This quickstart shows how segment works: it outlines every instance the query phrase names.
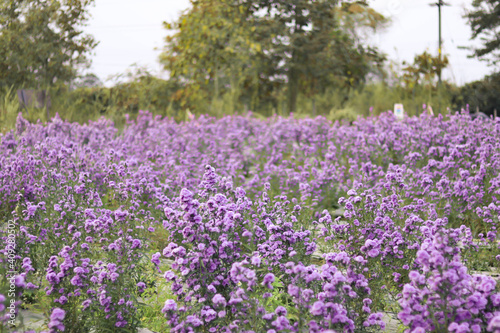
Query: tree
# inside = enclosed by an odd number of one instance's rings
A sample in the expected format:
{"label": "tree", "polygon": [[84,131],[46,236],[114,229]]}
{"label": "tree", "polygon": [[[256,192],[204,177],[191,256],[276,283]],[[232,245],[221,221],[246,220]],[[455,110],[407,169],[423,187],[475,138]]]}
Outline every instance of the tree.
{"label": "tree", "polygon": [[264,35],[259,36],[259,41],[265,51],[276,58],[275,62],[279,64],[275,71],[275,75],[286,78],[289,111],[295,111],[297,97],[300,90],[312,95],[333,85],[342,85],[352,87],[363,81],[370,70],[369,63],[373,60],[383,62],[384,57],[379,55],[375,48],[363,46],[359,32],[370,24],[375,29],[385,22],[385,18],[371,9],[365,1],[349,1],[327,0],[320,1],[304,0],[262,0],[258,1],[248,0],[254,10],[254,14],[265,12],[258,22],[268,27]]}
{"label": "tree", "polygon": [[83,34],[80,28],[88,19],[88,8],[95,0],[0,0],[0,85],[7,86],[38,88],[43,88],[51,86],[58,82],[67,82],[76,76],[77,67],[88,64],[87,53],[93,49],[97,44],[93,37]]}
{"label": "tree", "polygon": [[433,88],[436,82],[436,78],[442,70],[448,66],[449,61],[446,55],[442,58],[438,57],[434,57],[425,50],[423,53],[415,56],[412,66],[403,61],[403,65],[407,65],[403,69],[403,73],[402,78],[406,88],[413,89],[414,86],[419,85],[425,85]]}
{"label": "tree", "polygon": [[465,16],[472,30],[472,40],[479,39],[482,41],[482,46],[476,48],[472,47],[468,48],[473,51],[472,57],[477,57],[480,59],[486,60],[495,65],[500,59],[500,54],[499,50],[500,44],[500,1],[496,0],[474,0],[472,3],[472,10],[468,11]]}
{"label": "tree", "polygon": [[211,95],[216,100],[220,97],[228,80],[229,88],[235,95],[244,82],[251,75],[252,63],[255,63],[254,55],[261,51],[259,45],[255,43],[252,34],[255,30],[251,23],[247,21],[249,17],[245,6],[232,6],[232,0],[191,0],[192,8],[181,15],[176,22],[164,23],[165,29],[177,31],[173,35],[165,37],[167,44],[159,59],[165,69],[169,71],[171,79],[184,84],[184,88],[177,92],[175,96],[184,105],[190,107],[189,101],[195,96],[205,101]]}
{"label": "tree", "polygon": [[[382,65],[385,60],[385,56],[379,53],[377,49],[368,45],[365,37],[383,26],[387,21],[383,16],[372,9],[366,3],[358,1],[353,3],[345,2],[338,6],[333,7],[332,19],[334,24],[327,30],[312,21],[312,30],[308,31],[309,41],[306,47],[306,60],[300,72],[299,79],[300,91],[312,100],[313,108],[313,114],[315,114],[315,94],[324,93],[327,88],[332,87],[344,90],[345,102],[350,90],[358,87],[364,83],[369,73],[385,76]],[[293,105],[294,102],[290,100],[288,104]]]}
{"label": "tree", "polygon": [[[189,89],[193,95],[203,90],[202,81],[213,86],[213,96],[220,96],[221,78],[229,83],[229,87],[243,88],[240,98],[248,98],[254,102],[258,98],[274,98],[286,90],[288,111],[295,111],[297,95],[300,91],[312,96],[331,85],[354,85],[362,81],[373,68],[372,62],[383,60],[375,48],[366,47],[357,39],[359,29],[345,19],[358,14],[376,27],[384,20],[382,16],[374,16],[374,10],[368,11],[367,3],[359,1],[340,7],[337,0],[312,1],[306,0],[192,0],[192,8],[173,24],[167,24],[166,28],[177,31],[166,39],[167,44],[160,60],[174,79],[185,82],[187,87],[182,93],[184,97]],[[340,16],[341,10],[346,15]]]}
{"label": "tree", "polygon": [[95,74],[93,73],[88,73],[86,74],[78,77],[71,83],[71,87],[75,89],[88,87],[89,88],[101,87],[104,85],[100,78]]}
{"label": "tree", "polygon": [[472,112],[478,110],[490,116],[494,114],[494,110],[500,111],[500,96],[497,91],[500,91],[500,73],[496,73],[489,75],[480,80],[468,83],[459,88],[453,95],[453,99],[452,101],[456,109],[467,108]]}

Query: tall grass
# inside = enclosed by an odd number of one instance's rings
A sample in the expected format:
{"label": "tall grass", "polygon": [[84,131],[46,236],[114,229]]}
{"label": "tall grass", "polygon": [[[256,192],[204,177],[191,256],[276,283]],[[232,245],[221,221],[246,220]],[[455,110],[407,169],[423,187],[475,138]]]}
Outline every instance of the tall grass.
{"label": "tall grass", "polygon": [[17,115],[20,109],[20,105],[15,91],[12,86],[2,92],[0,95],[0,132],[4,132],[10,129],[14,128],[16,120]]}
{"label": "tall grass", "polygon": [[359,89],[354,89],[348,92],[337,89],[328,89],[325,93],[318,95],[314,99],[299,95],[298,104],[300,112],[310,115],[323,115],[333,121],[345,119],[350,121],[354,120],[359,116],[367,116],[371,114],[376,115],[393,109],[396,103],[404,104],[405,114],[410,116],[417,115],[423,112],[423,105],[432,106],[434,113],[439,113],[446,114],[448,108],[453,109],[460,107],[452,104],[453,87],[449,86],[444,86],[439,89],[432,89],[420,86],[415,87],[412,91],[400,86],[392,86],[382,83],[375,83],[373,84],[368,84]]}
{"label": "tall grass", "polygon": [[[50,118],[58,113],[60,117],[69,121],[83,123],[105,116],[113,121],[119,129],[125,125],[127,113],[130,118],[135,118],[140,110],[148,110],[154,114],[173,118],[178,121],[189,120],[188,113],[195,115],[206,114],[216,117],[235,114],[242,114],[251,109],[254,114],[265,117],[275,115],[288,116],[285,90],[249,106],[245,101],[239,100],[234,96],[241,96],[238,92],[226,91],[217,99],[204,94],[194,94],[188,103],[181,103],[176,97],[177,86],[170,82],[151,77],[147,77],[136,81],[120,84],[112,88],[79,88],[71,91],[67,86],[59,86],[51,89],[51,99]],[[333,121],[340,120],[352,121],[361,116],[376,115],[392,109],[395,103],[403,103],[407,115],[417,115],[423,111],[423,105],[431,105],[435,113],[448,113],[447,109],[460,109],[451,103],[456,88],[446,84],[439,89],[429,87],[417,86],[412,90],[399,86],[391,86],[384,83],[371,83],[357,89],[350,90],[330,88],[313,97],[299,94],[297,101],[297,111],[294,116],[301,118],[322,115]],[[17,114],[21,109],[14,90],[9,89],[0,94],[0,121],[2,130],[13,128]],[[45,109],[28,109],[24,116],[31,121],[46,121]]]}

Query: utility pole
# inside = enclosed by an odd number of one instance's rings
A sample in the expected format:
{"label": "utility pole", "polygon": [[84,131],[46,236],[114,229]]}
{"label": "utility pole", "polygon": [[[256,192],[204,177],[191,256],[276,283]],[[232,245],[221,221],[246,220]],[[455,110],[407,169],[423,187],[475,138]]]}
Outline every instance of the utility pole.
{"label": "utility pole", "polygon": [[[441,65],[442,55],[442,47],[441,26],[441,7],[444,6],[449,6],[449,4],[445,3],[443,0],[439,0],[435,3],[430,4],[430,6],[437,6],[438,8],[439,22],[439,31],[438,52],[438,58]],[[438,83],[440,87],[441,85],[441,68],[439,68],[438,75]]]}

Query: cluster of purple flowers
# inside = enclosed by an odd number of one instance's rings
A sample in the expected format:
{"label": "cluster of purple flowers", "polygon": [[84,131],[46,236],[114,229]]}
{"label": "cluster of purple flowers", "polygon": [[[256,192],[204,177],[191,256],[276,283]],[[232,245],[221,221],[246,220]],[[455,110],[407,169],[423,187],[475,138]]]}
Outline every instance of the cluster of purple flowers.
{"label": "cluster of purple flowers", "polygon": [[[490,278],[468,273],[480,267],[500,268],[500,253],[497,230],[500,212],[500,121],[471,120],[467,115],[410,118],[399,122],[390,113],[358,120],[351,125],[333,124],[322,118],[297,120],[289,118],[254,119],[246,115],[218,119],[203,117],[181,124],[143,112],[120,133],[107,119],[83,125],[66,123],[57,117],[47,124],[30,124],[20,116],[15,130],[0,136],[0,217],[15,224],[16,249],[0,248],[0,276],[13,266],[19,274],[15,284],[16,299],[21,303],[21,293],[45,293],[54,308],[47,324],[53,332],[79,324],[83,331],[135,330],[140,324],[141,304],[138,299],[156,279],[165,279],[171,286],[172,294],[162,311],[172,331],[189,332],[205,326],[211,331],[321,332],[326,329],[352,331],[384,326],[381,312],[399,312],[399,320],[412,331],[500,331],[498,285]],[[1,228],[2,244],[8,244],[9,231]],[[0,293],[6,296],[9,286],[2,282]],[[170,260],[169,268],[158,277],[166,260]]]}
{"label": "cluster of purple flowers", "polygon": [[[163,310],[174,332],[188,332],[200,326],[210,327],[215,331],[267,330],[284,331],[303,331],[307,328],[314,332],[320,332],[327,328],[337,328],[347,332],[353,332],[356,326],[384,325],[379,314],[371,314],[368,283],[364,275],[354,273],[351,266],[346,265],[347,277],[335,266],[336,262],[351,262],[346,253],[327,255],[327,263],[320,268],[313,265],[305,266],[316,248],[310,230],[305,230],[295,215],[301,210],[282,195],[271,201],[266,192],[254,201],[249,199],[242,188],[233,189],[232,182],[216,175],[212,166],[207,167],[197,195],[185,189],[181,190],[179,197],[171,201],[164,210],[167,218],[162,224],[170,233],[172,242],[163,250],[163,255],[174,260],[170,270],[165,273],[165,278],[172,282],[172,291],[177,297],[177,302],[167,301]],[[271,298],[277,277],[281,279],[280,288],[288,292],[289,301],[300,320],[294,322],[286,315],[291,309],[266,307],[265,300]],[[362,256],[355,258],[356,263],[366,263]],[[361,314],[353,303],[364,309]],[[256,295],[264,295],[260,303]]]}
{"label": "cluster of purple flowers", "polygon": [[410,282],[404,285],[400,302],[402,309],[398,316],[413,332],[445,331],[461,333],[468,332],[480,333],[486,329],[496,332],[500,330],[500,292],[495,292],[497,283],[492,277],[483,275],[470,275],[461,260],[460,249],[457,245],[460,236],[456,231],[443,229],[435,231],[429,231],[417,254],[416,261],[417,270],[412,270],[409,274]]}
{"label": "cluster of purple flowers", "polygon": [[59,308],[54,308],[50,316],[50,321],[48,325],[49,328],[51,333],[54,332],[63,331],[65,330],[65,326],[63,325],[63,321],[65,317],[65,311]]}

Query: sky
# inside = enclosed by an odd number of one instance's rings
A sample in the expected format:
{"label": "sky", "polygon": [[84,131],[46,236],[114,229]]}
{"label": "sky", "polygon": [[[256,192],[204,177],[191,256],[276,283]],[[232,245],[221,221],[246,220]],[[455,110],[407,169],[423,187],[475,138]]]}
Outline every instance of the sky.
{"label": "sky", "polygon": [[[148,68],[152,73],[161,77],[168,77],[162,70],[158,60],[167,32],[163,27],[162,22],[176,20],[182,11],[187,10],[190,5],[189,0],[95,0],[95,5],[90,8],[91,18],[83,31],[92,35],[99,43],[91,56],[92,65],[89,71],[97,75],[109,85],[116,81],[113,77],[130,69],[132,65]],[[412,62],[414,56],[426,50],[432,54],[437,54],[438,40],[438,9],[429,5],[437,0],[370,0],[370,4],[375,9],[391,19],[391,24],[383,31],[379,32],[372,38],[372,42],[391,59],[399,63],[403,61]],[[472,0],[446,0],[451,5],[442,8],[442,27],[443,53],[449,56],[450,65],[443,73],[443,78],[459,85],[479,79],[493,71],[486,63],[466,57],[471,52],[458,47],[473,45],[478,43],[470,41],[471,31],[465,19],[462,17]]]}

